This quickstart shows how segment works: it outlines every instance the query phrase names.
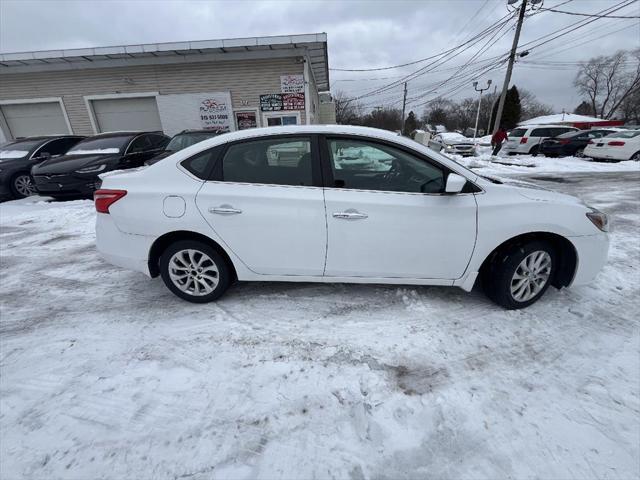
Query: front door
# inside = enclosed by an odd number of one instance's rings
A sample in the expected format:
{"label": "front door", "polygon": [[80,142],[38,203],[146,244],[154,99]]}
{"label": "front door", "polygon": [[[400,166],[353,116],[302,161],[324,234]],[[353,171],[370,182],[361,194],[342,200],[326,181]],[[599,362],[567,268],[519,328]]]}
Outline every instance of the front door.
{"label": "front door", "polygon": [[439,279],[455,279],[462,276],[470,259],[476,241],[476,202],[473,194],[446,195],[442,194],[448,172],[441,166],[406,150],[385,144],[349,137],[327,138],[323,156],[326,173],[333,185],[325,189],[328,235],[328,246],[325,276],[349,277]]}
{"label": "front door", "polygon": [[279,136],[237,142],[228,146],[217,168],[216,180],[205,183],[195,199],[199,209],[212,229],[247,267],[255,273],[270,275],[299,275],[322,276],[326,251],[326,227],[324,203],[319,171],[319,164],[315,136]]}

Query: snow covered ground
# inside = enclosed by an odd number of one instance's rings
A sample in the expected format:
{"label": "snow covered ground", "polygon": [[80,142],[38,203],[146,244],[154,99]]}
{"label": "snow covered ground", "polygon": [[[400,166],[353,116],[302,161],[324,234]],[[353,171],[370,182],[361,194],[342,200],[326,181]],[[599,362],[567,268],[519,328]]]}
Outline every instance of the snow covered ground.
{"label": "snow covered ground", "polygon": [[0,204],[0,479],[37,478],[189,479],[310,478],[382,479],[415,478],[526,478],[627,479],[640,477],[640,251],[640,172],[637,164],[597,164],[597,173],[576,173],[571,159],[553,170],[544,158],[532,160],[538,167],[494,165],[478,157],[478,173],[509,174],[576,195],[613,216],[612,248],[608,265],[593,285],[560,291],[550,290],[542,301],[525,310],[507,312],[490,303],[478,290],[469,294],[455,288],[265,283],[235,285],[218,304],[194,305],[180,301],[155,280],[105,264],[94,248],[94,211],[90,201],[47,203],[38,198]]}

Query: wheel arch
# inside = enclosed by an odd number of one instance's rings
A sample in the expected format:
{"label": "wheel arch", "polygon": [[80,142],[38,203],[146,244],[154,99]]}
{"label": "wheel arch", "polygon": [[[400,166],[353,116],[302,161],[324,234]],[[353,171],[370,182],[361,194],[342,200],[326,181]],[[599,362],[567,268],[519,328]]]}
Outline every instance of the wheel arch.
{"label": "wheel arch", "polygon": [[182,230],[169,232],[157,238],[152,245],[149,251],[148,262],[148,266],[151,277],[156,277],[160,275],[159,264],[160,257],[168,246],[178,241],[187,240],[195,240],[200,241],[212,247],[219,254],[224,258],[231,272],[233,281],[237,280],[237,275],[235,266],[227,252],[214,240],[202,234],[191,231]]}
{"label": "wheel arch", "polygon": [[552,245],[555,251],[557,259],[559,263],[551,283],[557,289],[570,285],[575,275],[578,264],[578,255],[576,249],[569,239],[561,235],[549,232],[538,231],[536,232],[529,232],[512,237],[498,245],[484,260],[479,270],[481,275],[487,272],[493,262],[499,254],[519,245],[522,245],[532,241],[545,241]]}

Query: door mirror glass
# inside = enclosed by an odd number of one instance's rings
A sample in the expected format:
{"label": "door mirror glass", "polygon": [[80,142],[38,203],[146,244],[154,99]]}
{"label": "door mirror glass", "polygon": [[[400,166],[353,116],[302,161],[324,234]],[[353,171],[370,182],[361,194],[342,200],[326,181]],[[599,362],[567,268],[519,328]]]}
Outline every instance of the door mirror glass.
{"label": "door mirror glass", "polygon": [[446,183],[445,192],[454,194],[456,193],[460,193],[466,184],[467,180],[463,177],[459,175],[451,172],[448,176]]}

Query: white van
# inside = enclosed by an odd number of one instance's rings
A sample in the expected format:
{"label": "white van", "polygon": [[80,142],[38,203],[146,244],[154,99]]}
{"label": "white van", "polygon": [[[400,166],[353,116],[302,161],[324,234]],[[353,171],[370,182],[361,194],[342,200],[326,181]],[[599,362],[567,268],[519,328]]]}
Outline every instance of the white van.
{"label": "white van", "polygon": [[548,138],[552,138],[567,132],[578,131],[579,129],[573,127],[558,125],[529,125],[525,126],[514,128],[509,134],[508,138],[501,151],[509,155],[522,154],[538,155],[541,142]]}

